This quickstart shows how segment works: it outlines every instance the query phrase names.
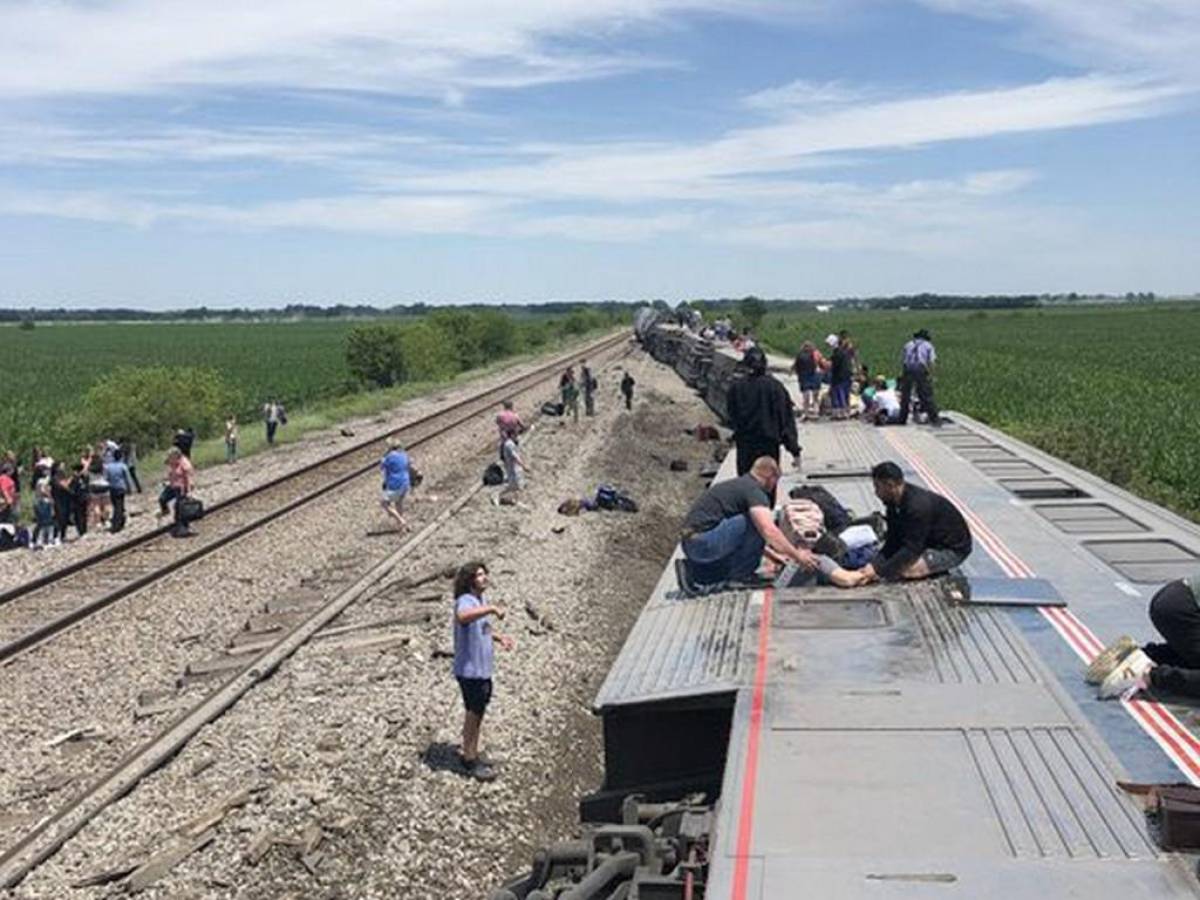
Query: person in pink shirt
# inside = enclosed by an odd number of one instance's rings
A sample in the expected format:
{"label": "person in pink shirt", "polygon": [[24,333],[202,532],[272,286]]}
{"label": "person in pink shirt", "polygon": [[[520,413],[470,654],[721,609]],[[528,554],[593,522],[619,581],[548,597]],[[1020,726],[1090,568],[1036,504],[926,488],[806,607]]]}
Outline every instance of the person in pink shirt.
{"label": "person in pink shirt", "polygon": [[194,468],[190,461],[178,447],[172,447],[166,458],[166,484],[159,497],[159,517],[165,517],[170,511],[170,503],[175,502],[175,519],[179,521],[178,501],[190,493],[194,484]]}
{"label": "person in pink shirt", "polygon": [[16,482],[12,476],[11,465],[6,463],[0,469],[0,522],[15,522],[17,498]]}
{"label": "person in pink shirt", "polygon": [[502,409],[495,419],[499,434],[498,446],[503,457],[503,443],[511,437],[515,442],[519,440],[519,435],[525,431],[526,427],[514,409],[513,400],[503,400]]}

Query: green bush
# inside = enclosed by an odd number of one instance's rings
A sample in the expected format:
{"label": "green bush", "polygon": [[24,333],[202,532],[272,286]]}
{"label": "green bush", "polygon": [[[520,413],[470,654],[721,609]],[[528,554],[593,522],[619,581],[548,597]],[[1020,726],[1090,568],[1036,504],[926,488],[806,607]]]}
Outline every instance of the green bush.
{"label": "green bush", "polygon": [[403,332],[401,326],[389,323],[358,325],[347,333],[345,351],[347,366],[352,374],[363,381],[379,387],[390,387],[405,380],[407,374],[404,367]]}
{"label": "green bush", "polygon": [[402,327],[399,341],[405,379],[411,381],[435,381],[450,377],[458,371],[455,345],[443,330],[425,321]]}
{"label": "green bush", "polygon": [[167,446],[177,428],[192,427],[201,438],[207,436],[217,429],[231,410],[238,408],[239,398],[215,370],[204,368],[157,366],[153,367],[121,367],[102,377],[87,391],[79,410],[70,416],[68,431],[76,444],[93,442],[99,438],[129,437],[144,447]]}
{"label": "green bush", "polygon": [[480,342],[480,335],[476,320],[476,314],[466,310],[448,308],[438,310],[430,315],[426,321],[443,333],[455,361],[455,371],[463,371],[476,367],[484,362],[484,356]]}

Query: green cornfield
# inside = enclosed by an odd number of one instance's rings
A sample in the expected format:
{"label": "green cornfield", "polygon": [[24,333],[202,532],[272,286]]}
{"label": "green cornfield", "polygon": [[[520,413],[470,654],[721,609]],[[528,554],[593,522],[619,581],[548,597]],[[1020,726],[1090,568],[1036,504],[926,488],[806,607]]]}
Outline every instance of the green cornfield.
{"label": "green cornfield", "polygon": [[[0,451],[13,450],[24,460],[33,445],[47,446],[58,454],[82,440],[94,440],[96,436],[77,434],[73,423],[88,390],[101,378],[119,367],[194,367],[217,372],[234,399],[231,411],[244,421],[256,420],[266,398],[277,397],[293,411],[366,390],[348,369],[345,353],[347,332],[363,322],[341,318],[340,321],[68,324],[39,324],[32,328],[0,326],[0,357],[4,374],[3,400],[0,404]],[[519,328],[508,353],[552,344],[567,335],[606,325],[609,319],[587,309],[564,318],[537,315],[518,317]]]}
{"label": "green cornfield", "polygon": [[940,407],[964,412],[1146,498],[1200,522],[1200,416],[1190,401],[1200,394],[1200,305],[1165,305],[973,311],[832,312],[799,316],[769,316],[760,330],[764,343],[777,353],[792,355],[805,337],[819,343],[828,334],[846,328],[858,342],[860,359],[876,374],[897,375],[900,348],[917,328],[929,328],[939,356],[935,385]]}

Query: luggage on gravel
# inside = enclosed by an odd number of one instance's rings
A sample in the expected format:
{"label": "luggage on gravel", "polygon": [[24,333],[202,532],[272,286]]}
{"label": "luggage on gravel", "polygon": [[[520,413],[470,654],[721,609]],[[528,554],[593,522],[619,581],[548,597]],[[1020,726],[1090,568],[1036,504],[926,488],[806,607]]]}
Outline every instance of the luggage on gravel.
{"label": "luggage on gravel", "polygon": [[492,462],[486,468],[482,477],[483,484],[489,486],[495,486],[504,483],[505,479],[505,474],[503,469],[498,462]]}
{"label": "luggage on gravel", "polygon": [[202,519],[205,514],[204,504],[200,499],[190,496],[184,496],[176,501],[178,509],[178,521],[185,524]]}
{"label": "luggage on gravel", "polygon": [[543,404],[541,408],[541,413],[550,416],[562,416],[565,408],[563,402],[554,402],[550,401]]}

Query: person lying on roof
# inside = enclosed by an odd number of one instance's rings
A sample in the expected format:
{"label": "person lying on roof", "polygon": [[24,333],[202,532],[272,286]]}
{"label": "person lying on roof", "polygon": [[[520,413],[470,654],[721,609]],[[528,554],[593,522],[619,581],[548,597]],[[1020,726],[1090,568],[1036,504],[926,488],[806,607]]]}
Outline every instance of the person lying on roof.
{"label": "person lying on roof", "polygon": [[872,562],[859,571],[864,581],[917,579],[943,573],[962,564],[972,551],[972,538],[966,522],[959,510],[945,497],[905,481],[902,471],[896,463],[888,461],[876,465],[871,471],[875,495],[885,504],[887,528],[884,546]]}
{"label": "person lying on roof", "polygon": [[1125,698],[1147,689],[1192,698],[1200,698],[1200,605],[1197,598],[1200,590],[1200,574],[1167,583],[1149,600],[1149,618],[1164,642],[1152,642],[1140,646],[1130,636],[1122,636],[1093,659],[1087,670],[1086,680],[1099,686],[1099,699]]}

